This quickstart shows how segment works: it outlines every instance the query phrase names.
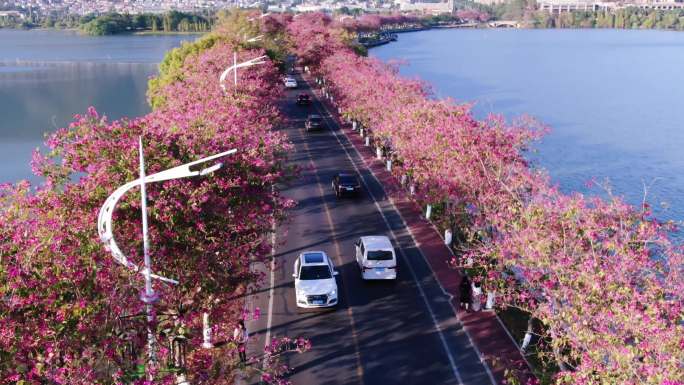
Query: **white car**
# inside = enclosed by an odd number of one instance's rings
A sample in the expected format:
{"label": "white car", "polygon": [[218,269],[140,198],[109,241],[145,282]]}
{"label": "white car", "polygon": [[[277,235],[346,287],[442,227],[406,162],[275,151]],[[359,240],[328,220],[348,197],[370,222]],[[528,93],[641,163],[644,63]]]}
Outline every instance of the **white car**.
{"label": "white car", "polygon": [[286,88],[293,88],[293,89],[298,87],[297,81],[292,77],[286,77],[284,81],[284,84]]}
{"label": "white car", "polygon": [[338,301],[338,289],[335,277],[339,274],[334,268],[332,262],[325,252],[321,251],[305,251],[299,255],[294,264],[294,270],[296,305],[302,308],[309,308],[328,307],[337,305]]}
{"label": "white car", "polygon": [[361,278],[365,280],[395,280],[397,277],[397,261],[394,249],[389,239],[385,236],[363,236],[355,244],[355,253],[357,263],[361,272]]}

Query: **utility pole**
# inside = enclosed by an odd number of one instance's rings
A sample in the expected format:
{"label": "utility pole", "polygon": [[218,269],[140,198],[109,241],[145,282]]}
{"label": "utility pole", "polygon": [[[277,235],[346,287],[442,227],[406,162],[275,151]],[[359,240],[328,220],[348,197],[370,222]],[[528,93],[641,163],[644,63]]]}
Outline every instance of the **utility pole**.
{"label": "utility pole", "polygon": [[[144,265],[145,291],[141,298],[144,303],[146,308],[148,347],[148,365],[151,366],[156,363],[156,354],[154,322],[155,322],[154,303],[159,299],[152,287],[151,270],[151,262],[149,252],[149,242],[147,213],[146,190],[144,158],[142,136],[139,140],[140,181],[141,197],[142,221],[144,261]],[[152,377],[151,372],[148,367],[148,381],[152,381]]]}

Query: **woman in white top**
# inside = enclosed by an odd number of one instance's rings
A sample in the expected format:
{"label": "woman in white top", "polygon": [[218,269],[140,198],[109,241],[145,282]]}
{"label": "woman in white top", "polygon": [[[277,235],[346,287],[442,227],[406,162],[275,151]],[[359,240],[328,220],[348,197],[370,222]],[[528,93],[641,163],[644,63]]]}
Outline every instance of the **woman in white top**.
{"label": "woman in white top", "polygon": [[475,311],[480,311],[481,307],[481,300],[482,290],[481,286],[479,282],[473,282],[472,285],[472,310]]}
{"label": "woman in white top", "polygon": [[233,337],[236,342],[237,342],[238,346],[239,357],[241,362],[246,362],[246,344],[248,340],[249,335],[243,320],[239,320],[238,324],[234,330]]}

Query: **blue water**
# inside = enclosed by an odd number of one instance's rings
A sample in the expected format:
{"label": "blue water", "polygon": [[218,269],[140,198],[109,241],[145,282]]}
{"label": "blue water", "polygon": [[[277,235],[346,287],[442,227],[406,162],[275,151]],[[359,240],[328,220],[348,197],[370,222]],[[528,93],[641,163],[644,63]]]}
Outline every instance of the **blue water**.
{"label": "blue water", "polygon": [[0,30],[0,121],[0,183],[17,181],[23,179],[39,182],[39,178],[32,176],[29,165],[32,151],[42,143],[44,134],[67,125],[75,114],[83,114],[91,105],[111,119],[140,116],[150,111],[145,98],[148,78],[157,73],[157,65],[163,58],[165,52],[180,45],[182,41],[193,40],[198,36],[188,35],[166,35],[144,36],[125,35],[100,37],[86,37],[73,32],[38,30],[30,31]]}
{"label": "blue water", "polygon": [[461,101],[475,102],[474,112],[479,118],[491,113],[501,113],[509,119],[527,113],[549,125],[553,131],[535,146],[536,152],[530,155],[536,166],[547,169],[553,181],[565,192],[577,191],[593,194],[607,194],[600,188],[587,186],[588,180],[608,181],[612,194],[622,196],[632,204],[641,204],[647,186],[647,199],[660,219],[684,220],[684,60],[684,33],[660,31],[586,30],[482,30],[438,30],[400,34],[398,42],[370,50],[371,54],[383,60],[398,59],[409,62],[399,70],[404,75],[422,78],[432,84],[437,97],[451,97]]}

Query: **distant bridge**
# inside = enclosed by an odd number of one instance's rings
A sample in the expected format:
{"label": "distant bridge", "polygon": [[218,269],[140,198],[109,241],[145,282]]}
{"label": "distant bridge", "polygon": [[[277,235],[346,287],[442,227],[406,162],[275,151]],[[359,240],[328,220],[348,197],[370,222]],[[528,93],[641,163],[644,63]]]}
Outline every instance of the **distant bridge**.
{"label": "distant bridge", "polygon": [[519,28],[521,24],[517,21],[511,20],[496,20],[498,21],[494,21],[488,22],[488,26],[494,28]]}

